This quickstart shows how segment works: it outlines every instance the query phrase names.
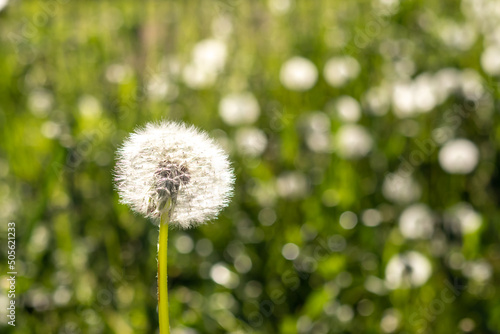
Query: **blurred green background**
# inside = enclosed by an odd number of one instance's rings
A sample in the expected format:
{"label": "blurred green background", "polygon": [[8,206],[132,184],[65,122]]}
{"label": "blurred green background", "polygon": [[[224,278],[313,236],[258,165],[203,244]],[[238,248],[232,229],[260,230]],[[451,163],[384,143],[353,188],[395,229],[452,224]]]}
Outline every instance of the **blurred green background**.
{"label": "blurred green background", "polygon": [[[183,120],[211,133],[229,153],[237,175],[234,199],[218,220],[195,229],[170,233],[169,256],[170,316],[173,333],[500,333],[500,246],[498,242],[500,184],[499,153],[500,2],[491,0],[431,1],[363,0],[359,1],[237,0],[205,1],[2,1],[0,5],[0,219],[1,333],[157,333],[156,266],[157,226],[120,204],[111,179],[116,148],[133,128],[158,119]],[[7,223],[16,222],[16,328],[7,325]]]}

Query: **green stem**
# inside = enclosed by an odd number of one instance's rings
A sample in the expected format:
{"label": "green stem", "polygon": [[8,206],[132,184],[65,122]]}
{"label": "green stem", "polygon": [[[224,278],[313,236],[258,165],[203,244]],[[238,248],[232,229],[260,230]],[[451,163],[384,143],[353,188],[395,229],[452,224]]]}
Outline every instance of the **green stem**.
{"label": "green stem", "polygon": [[168,210],[161,215],[159,236],[158,259],[158,308],[159,318],[160,334],[170,334],[168,307],[168,295],[167,272],[167,262],[168,240],[168,233],[169,213]]}

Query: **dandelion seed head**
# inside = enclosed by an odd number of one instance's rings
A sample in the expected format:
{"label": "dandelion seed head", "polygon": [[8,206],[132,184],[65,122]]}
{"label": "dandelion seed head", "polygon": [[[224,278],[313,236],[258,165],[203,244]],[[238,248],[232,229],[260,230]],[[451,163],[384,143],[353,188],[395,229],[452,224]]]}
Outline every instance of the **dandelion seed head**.
{"label": "dandelion seed head", "polygon": [[[131,134],[118,151],[118,157],[115,172],[115,180],[121,203],[129,205],[133,210],[157,221],[166,210],[170,210],[170,224],[177,227],[188,228],[216,218],[221,209],[227,205],[232,194],[234,175],[226,154],[208,135],[192,126],[174,122],[163,121],[158,123],[150,123]],[[174,207],[171,211],[168,205],[169,202]]]}

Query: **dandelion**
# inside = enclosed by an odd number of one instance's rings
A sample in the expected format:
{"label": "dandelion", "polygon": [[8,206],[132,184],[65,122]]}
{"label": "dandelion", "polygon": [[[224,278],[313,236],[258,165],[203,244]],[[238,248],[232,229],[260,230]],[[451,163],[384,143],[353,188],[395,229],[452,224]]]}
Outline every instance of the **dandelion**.
{"label": "dandelion", "polygon": [[500,45],[493,45],[486,48],[481,56],[481,65],[485,72],[492,76],[500,75]]}
{"label": "dandelion", "polygon": [[387,286],[392,289],[417,287],[426,283],[432,273],[432,267],[428,259],[420,253],[414,251],[410,251],[405,253],[396,255],[391,258],[388,263],[385,272]]}
{"label": "dandelion", "polygon": [[238,129],[235,135],[235,140],[238,150],[242,155],[250,157],[258,157],[263,153],[267,146],[267,138],[264,132],[257,128],[249,127],[245,128]]}
{"label": "dandelion", "polygon": [[441,166],[445,171],[451,174],[467,174],[473,171],[476,167],[479,161],[479,151],[474,143],[466,139],[456,139],[448,142],[440,149],[438,158]]}
{"label": "dandelion", "polygon": [[329,59],[325,65],[324,69],[323,74],[327,83],[333,87],[340,87],[344,85],[349,81],[355,79],[359,74],[361,69],[359,64],[357,60],[349,56],[343,57],[334,57]]}
{"label": "dandelion", "polygon": [[362,126],[354,124],[348,124],[343,126],[337,131],[336,138],[337,154],[341,157],[348,160],[355,159],[359,159],[367,155],[371,150],[373,146],[373,141],[367,130]]}
{"label": "dandelion", "polygon": [[426,205],[421,203],[411,205],[404,210],[399,218],[399,228],[403,236],[409,239],[417,239],[419,238],[428,239],[432,236],[434,229],[434,219],[431,211]]}
{"label": "dandelion", "polygon": [[260,108],[257,100],[253,94],[248,92],[231,94],[230,94],[221,99],[219,106],[219,113],[223,121],[230,126],[234,126],[254,123],[258,118],[260,114]]}
{"label": "dandelion", "polygon": [[483,220],[481,214],[475,211],[469,203],[462,202],[455,205],[448,210],[446,217],[459,232],[464,234],[468,234],[475,233],[482,225]]}
{"label": "dandelion", "polygon": [[349,123],[353,122],[357,122],[361,117],[361,107],[357,100],[349,96],[341,96],[336,100],[335,105],[338,117],[341,121]]}
{"label": "dandelion", "polygon": [[382,192],[385,198],[395,203],[402,204],[407,204],[415,201],[419,199],[421,195],[421,188],[419,184],[409,175],[407,175],[401,171],[396,171],[395,173],[391,173],[386,176],[383,182],[382,187]]}
{"label": "dandelion", "polygon": [[168,225],[181,228],[190,228],[216,218],[223,207],[227,206],[232,193],[234,178],[227,156],[217,144],[203,132],[181,123],[163,121],[158,123],[151,123],[131,134],[118,151],[118,159],[115,172],[115,180],[121,203],[129,205],[133,210],[159,223],[160,227],[158,269],[160,332],[169,333],[168,316],[168,301],[166,276]]}
{"label": "dandelion", "polygon": [[297,91],[305,91],[311,89],[315,84],[317,80],[318,76],[318,71],[315,65],[309,60],[305,58],[301,57],[292,57],[283,64],[280,71],[280,81],[287,89]]}

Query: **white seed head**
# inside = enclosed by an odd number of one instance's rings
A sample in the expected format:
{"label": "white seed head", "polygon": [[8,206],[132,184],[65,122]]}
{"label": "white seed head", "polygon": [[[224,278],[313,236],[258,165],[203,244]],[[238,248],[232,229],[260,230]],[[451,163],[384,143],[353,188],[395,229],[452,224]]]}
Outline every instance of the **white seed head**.
{"label": "white seed head", "polygon": [[310,89],[314,86],[317,81],[318,77],[318,71],[314,63],[308,59],[301,57],[295,57],[291,58],[285,62],[282,66],[280,70],[280,81],[287,89],[295,91],[306,91]]}
{"label": "white seed head", "polygon": [[386,267],[385,273],[387,286],[391,289],[396,289],[401,288],[405,289],[414,287],[418,287],[426,283],[432,274],[432,267],[430,261],[423,255],[415,251],[409,251],[405,253],[394,255],[389,261]]}
{"label": "white seed head", "polygon": [[[129,205],[133,210],[155,220],[159,219],[161,214],[169,210],[171,225],[183,228],[189,228],[216,218],[221,209],[228,204],[233,191],[234,175],[226,153],[204,132],[182,123],[163,121],[158,123],[149,123],[143,128],[138,129],[128,137],[118,151],[117,165],[115,171],[115,180],[121,203]],[[172,206],[166,205],[171,202]]]}
{"label": "white seed head", "polygon": [[476,167],[479,161],[479,151],[476,145],[472,142],[466,139],[455,139],[448,142],[440,149],[438,158],[441,166],[445,171],[451,174],[467,174],[472,172]]}

